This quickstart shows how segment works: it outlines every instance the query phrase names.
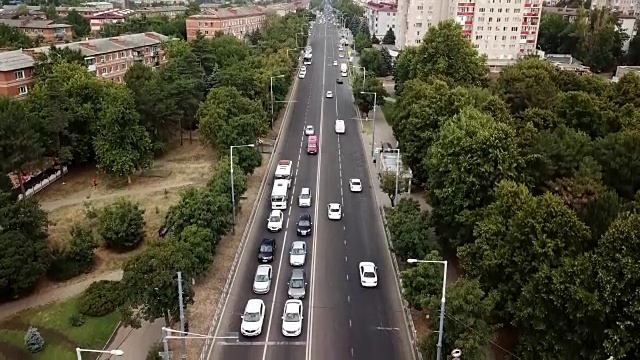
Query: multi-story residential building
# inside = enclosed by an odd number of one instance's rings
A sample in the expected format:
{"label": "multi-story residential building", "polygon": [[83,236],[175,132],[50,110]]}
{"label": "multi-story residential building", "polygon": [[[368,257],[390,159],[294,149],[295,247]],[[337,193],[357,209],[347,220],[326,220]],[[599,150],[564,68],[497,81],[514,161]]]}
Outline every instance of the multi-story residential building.
{"label": "multi-story residential building", "polygon": [[26,95],[33,80],[34,63],[34,59],[30,56],[26,54],[21,50],[17,50],[0,53],[0,96],[18,97]]}
{"label": "multi-story residential building", "polygon": [[613,12],[620,13],[627,16],[632,16],[637,15],[640,11],[640,0],[592,0],[591,5],[591,9],[601,8],[602,7],[609,7]]}
{"label": "multi-story residential building", "polygon": [[565,20],[572,23],[575,22],[578,16],[578,8],[559,7],[543,6],[542,10],[544,14],[558,14],[562,16]]}
{"label": "multi-story residential building", "polygon": [[369,30],[371,34],[376,36],[380,41],[390,28],[395,32],[396,30],[397,5],[390,3],[386,3],[382,2],[378,3],[371,1],[366,4],[364,8],[364,16],[368,21]]}
{"label": "multi-story residential building", "polygon": [[293,13],[300,9],[308,9],[310,4],[310,0],[303,0],[299,1],[296,1],[288,3],[284,3],[270,4],[260,8],[265,12],[273,11],[280,16],[284,16],[289,13]]}
{"label": "multi-story residential building", "polygon": [[104,25],[109,24],[123,22],[129,17],[135,13],[135,10],[127,9],[113,9],[99,12],[87,17],[89,19],[91,31],[99,31]]}
{"label": "multi-story residential building", "polygon": [[[84,6],[76,7],[59,6],[55,8],[58,16],[63,17],[67,16],[70,11],[74,10],[84,16],[89,16],[102,11],[113,9],[113,4],[106,2],[94,2],[92,3],[85,3]],[[30,17],[46,19],[46,15],[40,6],[9,5],[4,5],[0,14],[1,17],[13,15],[17,15],[20,10],[27,9],[29,18]]]}
{"label": "multi-story residential building", "polygon": [[261,27],[264,22],[266,17],[264,11],[257,7],[240,7],[236,8],[220,8],[216,10],[209,10],[200,14],[189,16],[186,20],[187,40],[194,40],[199,32],[204,36],[208,38],[213,37],[215,33],[220,31],[227,34],[231,34],[239,38],[243,38],[247,34]]}
{"label": "multi-story residential building", "polygon": [[456,0],[452,3],[440,0],[399,0],[398,9],[398,26],[399,30],[396,34],[396,47],[401,48],[407,46],[418,45],[429,27],[447,19],[454,19],[462,28],[463,32],[474,45],[478,52],[487,56],[489,66],[502,66],[513,62],[522,56],[535,53],[542,6],[542,0]]}
{"label": "multi-story residential building", "polygon": [[175,5],[177,6],[150,7],[147,7],[139,9],[136,9],[135,14],[136,17],[145,16],[149,17],[154,16],[165,16],[171,19],[177,16],[182,15],[188,10],[188,6]]}
{"label": "multi-story residential building", "polygon": [[[60,45],[56,47],[80,51],[84,55],[88,71],[104,79],[119,82],[124,81],[124,74],[134,63],[139,62],[154,68],[166,62],[166,57],[161,47],[161,43],[171,38],[154,32],[149,32],[108,38],[96,39]],[[45,53],[49,50],[48,46],[25,50],[34,53]]]}
{"label": "multi-story residential building", "polygon": [[47,20],[15,19],[0,19],[0,24],[5,24],[5,25],[17,28],[33,39],[40,38],[45,42],[51,44],[68,41],[72,41],[72,26],[67,24],[58,24],[53,21]]}

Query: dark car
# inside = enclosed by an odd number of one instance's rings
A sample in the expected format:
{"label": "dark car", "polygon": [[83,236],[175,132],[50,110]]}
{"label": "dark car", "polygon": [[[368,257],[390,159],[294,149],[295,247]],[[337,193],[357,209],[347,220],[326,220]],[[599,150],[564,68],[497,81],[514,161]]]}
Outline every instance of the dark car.
{"label": "dark car", "polygon": [[311,214],[306,214],[301,214],[299,219],[297,223],[297,234],[302,236],[306,236],[310,235],[312,228]]}
{"label": "dark car", "polygon": [[276,247],[276,242],[274,238],[263,238],[260,244],[258,252],[258,261],[264,263],[268,263],[273,261]]}
{"label": "dark car", "polygon": [[343,84],[343,82],[342,78],[337,78],[336,81],[338,84]]}

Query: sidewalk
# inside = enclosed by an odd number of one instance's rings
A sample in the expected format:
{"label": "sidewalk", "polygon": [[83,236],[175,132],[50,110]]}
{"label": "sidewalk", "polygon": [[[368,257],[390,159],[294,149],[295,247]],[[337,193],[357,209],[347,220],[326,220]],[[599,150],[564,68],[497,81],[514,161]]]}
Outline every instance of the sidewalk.
{"label": "sidewalk", "polygon": [[112,350],[119,349],[123,351],[125,355],[119,356],[104,354],[99,357],[99,360],[142,360],[146,358],[150,348],[157,342],[161,340],[162,336],[162,328],[164,325],[164,319],[160,318],[151,323],[146,321],[141,324],[141,328],[135,329],[128,327],[120,327],[109,345],[105,350]]}

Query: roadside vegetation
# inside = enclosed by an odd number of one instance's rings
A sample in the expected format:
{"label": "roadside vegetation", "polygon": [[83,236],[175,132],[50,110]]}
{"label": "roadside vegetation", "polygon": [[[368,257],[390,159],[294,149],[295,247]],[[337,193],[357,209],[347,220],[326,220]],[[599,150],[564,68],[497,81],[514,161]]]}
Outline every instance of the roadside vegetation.
{"label": "roadside vegetation", "polygon": [[[306,36],[296,40],[294,35],[308,22],[307,13],[303,11],[281,17],[270,15],[264,28],[248,35],[246,42],[220,33],[210,40],[201,36],[191,43],[175,40],[163,44],[169,62],[156,71],[138,63],[129,69],[122,84],[105,82],[89,74],[74,52],[64,52],[39,60],[37,84],[24,101],[0,98],[0,159],[0,168],[5,173],[23,173],[46,160],[71,169],[64,179],[34,197],[16,202],[17,196],[27,190],[21,182],[16,189],[5,177],[0,198],[0,243],[5,249],[0,260],[3,268],[0,289],[4,301],[29,295],[44,280],[61,281],[100,269],[124,268],[123,280],[109,289],[89,287],[81,297],[91,296],[89,301],[81,301],[82,316],[100,318],[113,313],[127,325],[138,326],[142,320],[163,318],[169,326],[178,315],[176,272],[183,272],[185,301],[189,308],[194,302],[195,289],[210,273],[211,269],[219,270],[228,264],[212,264],[218,243],[232,229],[229,146],[257,143],[259,139],[270,136],[269,130],[282,108],[296,69],[297,52],[286,51],[305,44]],[[248,178],[262,163],[264,157],[257,147],[235,150],[233,159],[236,207],[240,210],[242,196],[250,184],[255,189],[256,181]],[[41,351],[54,351],[56,346],[39,329],[46,342]],[[274,110],[271,114],[270,80],[273,75]],[[19,348],[25,350],[24,332],[28,327],[21,330]],[[0,353],[11,358],[8,345]],[[160,269],[154,263],[165,264]]]}
{"label": "roadside vegetation", "polygon": [[[448,285],[444,330],[444,353],[461,348],[464,360],[487,359],[487,346],[493,346],[496,357],[510,356],[523,359],[632,359],[639,350],[635,335],[640,329],[637,292],[640,240],[638,163],[640,134],[640,77],[628,73],[614,85],[595,75],[580,76],[571,72],[559,71],[546,61],[528,57],[504,69],[497,79],[489,80],[485,59],[478,54],[454,22],[444,22],[428,30],[420,46],[404,50],[396,60],[394,72],[398,101],[394,106],[392,126],[406,162],[413,171],[415,181],[425,188],[432,212],[422,212],[417,202],[402,198],[395,208],[387,210],[387,223],[396,256],[402,262],[404,297],[420,317],[428,316],[428,328],[437,329],[441,291],[442,267],[437,264],[407,265],[406,259],[446,260],[463,275]],[[425,359],[435,359],[437,332],[427,330],[420,347]]]}

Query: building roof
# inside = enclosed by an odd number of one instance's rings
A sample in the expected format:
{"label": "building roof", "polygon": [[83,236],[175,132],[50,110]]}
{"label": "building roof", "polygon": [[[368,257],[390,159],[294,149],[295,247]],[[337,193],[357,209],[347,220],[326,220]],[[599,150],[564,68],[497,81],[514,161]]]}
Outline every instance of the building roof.
{"label": "building roof", "polygon": [[[127,50],[147,46],[160,44],[161,42],[169,40],[170,38],[155,32],[134,34],[108,38],[95,39],[84,41],[56,45],[57,48],[68,48],[72,50],[78,50],[86,57],[90,57],[114,52]],[[46,53],[51,47],[38,47],[31,50],[37,53]]]}
{"label": "building roof", "polygon": [[0,24],[4,24],[8,26],[19,28],[63,28],[72,27],[71,25],[63,24],[57,24],[50,20],[45,20],[13,19],[0,19]]}
{"label": "building roof", "polygon": [[0,52],[0,71],[3,72],[23,69],[31,67],[34,65],[34,59],[30,56],[26,54],[21,50],[14,50],[16,51]]}
{"label": "building roof", "polygon": [[110,10],[102,11],[95,13],[92,15],[88,16],[89,19],[106,18],[122,18],[131,15],[136,12],[134,11],[136,10],[128,9],[112,9]]}
{"label": "building roof", "polygon": [[386,12],[396,12],[397,10],[397,6],[396,4],[381,2],[377,3],[372,1],[369,1],[366,5],[366,7],[372,10]]}
{"label": "building roof", "polygon": [[264,12],[257,7],[236,7],[232,8],[220,8],[216,10],[206,10],[200,14],[190,16],[189,18],[198,19],[218,19],[222,20],[227,19],[240,18],[254,16],[264,15]]}
{"label": "building roof", "polygon": [[176,5],[178,6],[174,6],[152,7],[147,7],[140,9],[136,10],[139,12],[146,13],[152,13],[173,12],[177,12],[181,11],[185,12],[189,9],[188,8],[187,6],[182,6]]}

